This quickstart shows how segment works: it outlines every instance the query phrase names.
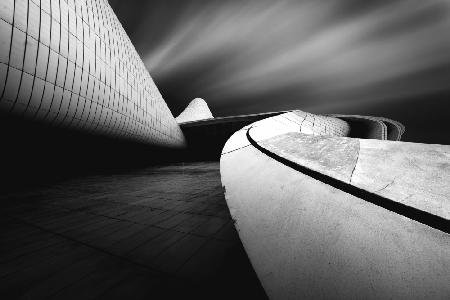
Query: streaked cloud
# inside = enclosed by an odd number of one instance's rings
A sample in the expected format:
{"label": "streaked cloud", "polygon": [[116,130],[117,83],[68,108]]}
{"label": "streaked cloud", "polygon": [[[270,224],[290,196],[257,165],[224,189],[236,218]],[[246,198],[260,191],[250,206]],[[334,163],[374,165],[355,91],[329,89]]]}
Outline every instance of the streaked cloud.
{"label": "streaked cloud", "polygon": [[135,1],[134,10],[129,9],[130,1],[124,2],[112,1],[115,8],[126,7],[125,25],[144,61],[175,114],[180,111],[195,97],[201,97],[207,101],[215,115],[299,108],[316,112],[328,112],[363,111],[365,107],[376,105],[394,105],[396,101],[403,101],[425,95],[450,91],[450,0],[394,0],[386,1],[336,0],[332,1],[296,0],[203,1],[199,0],[173,1],[169,0]]}

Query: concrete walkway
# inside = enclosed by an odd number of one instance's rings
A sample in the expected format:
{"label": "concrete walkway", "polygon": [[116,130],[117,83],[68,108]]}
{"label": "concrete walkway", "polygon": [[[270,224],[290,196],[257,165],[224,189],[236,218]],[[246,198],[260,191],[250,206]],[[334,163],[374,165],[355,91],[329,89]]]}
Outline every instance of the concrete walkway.
{"label": "concrete walkway", "polygon": [[448,167],[449,146],[357,139],[338,137],[341,126],[332,119],[325,119],[320,123],[306,124],[304,114],[291,112],[251,124],[238,131],[229,139],[222,152],[220,169],[227,203],[244,246],[268,296],[272,299],[449,299],[450,283],[449,187],[450,172]]}
{"label": "concrete walkway", "polygon": [[208,298],[229,298],[233,297],[266,298],[236,232],[223,196],[218,162],[156,167],[122,174],[93,176],[72,180],[31,191],[18,191],[9,195],[3,195],[1,200],[0,233],[1,244],[0,265],[0,295],[6,299],[18,298],[29,299],[93,299],[98,298],[135,299],[185,297]]}

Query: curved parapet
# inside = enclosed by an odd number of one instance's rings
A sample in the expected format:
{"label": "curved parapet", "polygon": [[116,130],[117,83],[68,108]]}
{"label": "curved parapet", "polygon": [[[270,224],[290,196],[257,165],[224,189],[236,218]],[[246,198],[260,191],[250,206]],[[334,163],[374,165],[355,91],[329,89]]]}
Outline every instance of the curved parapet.
{"label": "curved parapet", "polygon": [[386,118],[378,118],[386,124],[387,128],[387,139],[389,140],[396,141],[400,141],[405,131],[405,126],[399,122],[397,121]]}
{"label": "curved parapet", "polygon": [[24,1],[4,0],[0,6],[0,112],[8,117],[12,115],[35,121],[47,123],[52,127],[68,128],[87,133],[141,142],[146,144],[169,147],[181,147],[185,145],[184,136],[120,23],[106,0],[54,1]]}
{"label": "curved parapet", "polygon": [[196,121],[209,119],[213,118],[213,116],[207,104],[204,100],[200,98],[195,98],[197,99],[192,100],[186,108],[180,114],[180,115],[176,117],[176,121],[180,124],[181,123],[191,122]]}
{"label": "curved parapet", "polygon": [[349,136],[354,138],[375,139],[398,141],[400,141],[402,136],[405,131],[404,125],[397,121],[382,117],[367,116],[355,115],[350,115],[334,114],[329,116],[339,118],[345,120],[351,125],[352,131]]}
{"label": "curved parapet", "polygon": [[349,124],[331,116],[322,120],[331,130],[324,131],[305,122],[305,112],[290,112],[253,123],[236,132],[227,142],[222,152],[220,168],[226,199],[241,239],[258,276],[269,297],[273,299],[346,298],[447,298],[450,293],[450,237],[449,233],[450,205],[450,167],[450,146],[417,144],[378,140],[366,140],[346,137],[351,131]]}
{"label": "curved parapet", "polygon": [[351,132],[349,136],[356,138],[373,139],[377,139],[386,140],[388,131],[386,124],[383,121],[376,117],[369,116],[333,114],[329,116],[339,118],[346,121],[350,124],[351,128]]}

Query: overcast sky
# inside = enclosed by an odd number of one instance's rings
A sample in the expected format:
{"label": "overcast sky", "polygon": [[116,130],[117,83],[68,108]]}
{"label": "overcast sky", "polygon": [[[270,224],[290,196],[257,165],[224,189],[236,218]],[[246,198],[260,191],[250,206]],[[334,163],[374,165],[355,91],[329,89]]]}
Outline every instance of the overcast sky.
{"label": "overcast sky", "polygon": [[276,0],[207,0],[110,0],[111,4],[174,115],[178,115],[191,100],[197,97],[205,99],[215,116],[295,109],[318,113],[370,114],[391,117],[404,123],[407,128],[406,140],[450,144],[450,0],[385,0],[381,1],[343,0]]}

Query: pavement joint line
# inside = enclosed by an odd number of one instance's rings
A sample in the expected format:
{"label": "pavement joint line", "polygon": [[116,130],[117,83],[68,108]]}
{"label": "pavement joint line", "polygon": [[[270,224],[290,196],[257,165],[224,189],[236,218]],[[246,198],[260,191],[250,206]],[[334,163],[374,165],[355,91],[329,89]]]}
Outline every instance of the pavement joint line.
{"label": "pavement joint line", "polygon": [[63,238],[70,241],[80,244],[92,249],[111,256],[122,261],[128,262],[132,265],[142,268],[154,273],[161,275],[166,279],[171,279],[172,276],[179,280],[184,281],[192,281],[188,278],[179,276],[175,273],[170,273],[166,272],[156,269],[154,269],[146,265],[132,260],[105,250],[105,249],[98,247],[92,245],[75,239],[47,229],[43,228],[39,226],[25,221],[20,221],[23,223],[32,226],[41,230],[55,235]]}
{"label": "pavement joint line", "polygon": [[225,152],[220,155],[225,155],[231,153],[245,148],[249,146],[251,146],[251,144],[249,144],[244,146],[228,151],[229,152]]}
{"label": "pavement joint line", "polygon": [[[206,241],[187,259],[175,272],[176,273],[177,273],[193,258],[202,248],[206,247],[207,243],[213,240],[218,241],[223,241],[214,237],[216,236],[212,235],[208,237],[207,237]],[[226,226],[226,223],[224,223],[216,232],[216,233],[218,232]],[[196,228],[200,226],[200,225],[196,227]]]}

